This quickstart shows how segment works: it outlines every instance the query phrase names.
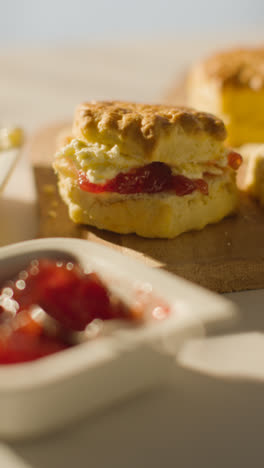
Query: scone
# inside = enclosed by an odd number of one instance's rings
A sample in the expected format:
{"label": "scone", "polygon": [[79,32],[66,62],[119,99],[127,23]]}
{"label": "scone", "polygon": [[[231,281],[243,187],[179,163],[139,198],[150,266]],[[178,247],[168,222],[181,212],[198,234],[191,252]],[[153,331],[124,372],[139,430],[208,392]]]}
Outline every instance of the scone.
{"label": "scone", "polygon": [[262,48],[249,48],[228,50],[224,52],[215,54],[206,60],[194,66],[189,75],[187,82],[187,94],[188,104],[204,111],[211,112],[217,115],[225,122],[228,133],[228,143],[233,146],[239,146],[245,143],[252,143],[264,142],[264,47]]}
{"label": "scone", "polygon": [[240,149],[243,155],[243,163],[238,173],[237,183],[239,188],[255,198],[260,201],[261,204],[264,205],[264,144],[246,144],[248,145],[243,145]]}
{"label": "scone", "polygon": [[60,194],[68,206],[71,219],[77,223],[87,224],[119,233],[134,233],[146,237],[172,238],[185,231],[201,229],[209,223],[217,222],[236,209],[237,195],[235,180],[235,172],[241,161],[241,157],[236,153],[228,151],[223,143],[226,136],[226,132],[223,122],[212,115],[186,108],[157,105],[149,105],[124,102],[93,102],[82,103],[76,110],[71,139],[55,155],[54,168],[58,175]]}

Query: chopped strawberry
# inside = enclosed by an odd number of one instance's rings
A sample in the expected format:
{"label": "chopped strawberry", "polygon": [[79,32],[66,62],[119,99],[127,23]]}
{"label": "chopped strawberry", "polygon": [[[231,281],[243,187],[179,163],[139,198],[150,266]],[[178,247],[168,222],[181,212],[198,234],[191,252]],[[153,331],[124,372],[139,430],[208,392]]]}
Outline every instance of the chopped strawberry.
{"label": "chopped strawberry", "polygon": [[171,170],[169,166],[160,162],[154,162],[144,166],[134,169],[133,169],[126,173],[119,173],[116,177],[105,184],[106,191],[117,192],[123,194],[146,193],[158,193],[166,189],[171,177]]}
{"label": "chopped strawberry", "polygon": [[59,284],[48,282],[42,286],[43,288],[41,296],[38,303],[47,313],[58,321],[65,327],[73,330],[82,331],[93,319],[98,318],[105,319],[110,317],[108,292],[95,274],[87,275],[81,278],[77,276],[74,281],[70,282],[66,281]]}
{"label": "chopped strawberry", "polygon": [[238,153],[233,151],[228,154],[228,164],[232,169],[237,170],[238,170],[241,165],[243,161],[242,156]]}
{"label": "chopped strawberry", "polygon": [[208,190],[208,184],[205,180],[201,179],[195,179],[195,181],[196,189],[202,193],[202,194],[207,195],[208,195],[209,191]]}
{"label": "chopped strawberry", "polygon": [[46,259],[42,259],[28,268],[27,273],[28,275],[24,282],[26,286],[23,288],[19,287],[18,283],[16,282],[13,288],[14,293],[12,298],[17,301],[19,305],[19,311],[34,305],[40,305],[40,300],[45,294],[45,289],[65,287],[74,288],[79,280],[77,273],[78,270],[76,266],[71,270],[69,270],[65,267],[63,268],[57,265],[55,261]]}
{"label": "chopped strawberry", "polygon": [[7,320],[5,324],[0,326],[0,364],[12,364],[30,361],[49,355],[67,348],[70,347],[57,338],[46,335],[41,325],[35,321],[27,311],[23,311],[15,317],[13,319]]}
{"label": "chopped strawberry", "polygon": [[95,273],[88,274],[84,274],[78,266],[71,264],[70,270],[66,264],[58,265],[55,261],[51,260],[42,259],[34,266],[29,268],[27,272],[28,276],[24,281],[23,289],[16,281],[13,288],[14,292],[13,299],[19,303],[19,312],[24,310],[34,305],[38,305],[49,315],[58,321],[64,328],[77,331],[84,330],[87,325],[93,320],[97,318],[104,320],[116,318],[132,319],[132,316],[120,300],[113,301],[107,289]]}
{"label": "chopped strawberry", "polygon": [[173,175],[171,183],[171,187],[175,192],[177,196],[183,196],[191,193],[196,190],[196,185],[194,181],[182,175]]}
{"label": "chopped strawberry", "polygon": [[65,349],[69,346],[59,341],[54,338],[43,335],[38,337],[27,334],[20,330],[16,330],[9,337],[3,340],[0,336],[0,364],[12,364],[25,362],[35,360],[49,355]]}

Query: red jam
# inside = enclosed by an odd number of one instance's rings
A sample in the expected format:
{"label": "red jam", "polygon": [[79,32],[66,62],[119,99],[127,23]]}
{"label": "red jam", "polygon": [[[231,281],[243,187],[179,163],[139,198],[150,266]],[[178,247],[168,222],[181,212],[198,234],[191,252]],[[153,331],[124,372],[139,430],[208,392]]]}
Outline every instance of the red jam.
{"label": "red jam", "polygon": [[243,161],[241,155],[238,153],[233,151],[228,154],[228,164],[232,169],[237,170],[238,170],[241,165]]}
{"label": "red jam", "polygon": [[79,185],[82,190],[94,193],[113,192],[123,194],[152,193],[159,193],[165,191],[174,191],[179,196],[187,195],[197,190],[204,194],[208,194],[208,183],[202,179],[190,179],[182,175],[173,175],[171,169],[168,165],[161,162],[153,162],[145,166],[133,169],[125,173],[120,173],[114,178],[103,184],[97,184],[91,183],[83,172],[79,171]]}
{"label": "red jam", "polygon": [[41,358],[68,348],[70,345],[54,336],[47,335],[41,325],[34,321],[28,312],[24,311],[12,319],[7,320],[4,329],[2,323],[2,333],[0,327],[0,364],[11,364],[27,362]]}
{"label": "red jam", "polygon": [[[130,321],[137,323],[141,322],[148,304],[142,301],[131,307],[126,304],[107,288],[96,273],[85,273],[78,264],[47,259],[34,260],[34,261],[12,281],[5,282],[0,289],[0,364],[6,364],[19,363],[34,360],[65,349],[73,345],[74,332],[81,332],[96,319],[103,321],[114,319]],[[168,308],[154,299],[150,312],[161,309],[164,315],[168,315]],[[49,326],[45,325],[45,321],[39,321],[34,314],[36,310],[41,312],[50,322]]]}
{"label": "red jam", "polygon": [[[197,190],[204,195],[208,195],[208,184],[206,180],[202,179],[191,179],[182,175],[173,175],[171,169],[167,164],[160,162],[153,162],[142,167],[134,168],[125,173],[120,173],[114,178],[102,184],[95,184],[90,182],[82,171],[79,171],[79,185],[82,190],[92,193],[114,192],[122,194],[153,193],[158,193],[166,191],[172,191],[178,196],[182,196],[190,194]],[[228,154],[228,166],[236,171],[242,163],[242,156],[238,153],[233,151]],[[209,172],[205,172],[203,177],[215,176]]]}
{"label": "red jam", "polygon": [[85,274],[78,265],[69,263],[61,266],[50,260],[43,259],[38,262],[38,265],[28,269],[27,273],[28,275],[23,289],[14,288],[13,299],[19,303],[19,311],[37,304],[48,314],[59,322],[62,326],[71,330],[79,331],[84,330],[87,325],[96,318],[103,320],[115,318],[125,318],[132,319],[132,313],[119,301],[113,301],[110,293],[95,273]]}
{"label": "red jam", "polygon": [[182,175],[173,175],[171,181],[171,186],[177,196],[183,196],[189,194],[190,194],[196,190],[200,191],[203,195],[208,195],[208,185],[206,181],[202,179],[190,179]]}

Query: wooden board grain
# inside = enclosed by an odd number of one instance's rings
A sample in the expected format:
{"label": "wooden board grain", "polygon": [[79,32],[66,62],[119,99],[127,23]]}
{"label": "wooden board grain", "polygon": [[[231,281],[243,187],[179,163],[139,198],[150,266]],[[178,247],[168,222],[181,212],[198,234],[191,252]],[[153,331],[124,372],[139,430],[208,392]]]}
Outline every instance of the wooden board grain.
{"label": "wooden board grain", "polygon": [[62,125],[55,125],[40,131],[32,138],[30,146],[30,153],[34,168],[38,195],[39,211],[39,237],[74,237],[88,239],[108,245],[124,253],[140,259],[154,267],[160,267],[218,292],[227,292],[263,288],[264,284],[264,212],[256,203],[245,196],[241,196],[239,213],[235,216],[230,217],[217,224],[208,226],[201,231],[185,233],[173,240],[147,239],[132,235],[121,235],[81,225],[75,225],[68,217],[67,208],[61,200],[57,191],[56,178],[51,167],[52,156],[55,148],[57,135],[62,129]]}

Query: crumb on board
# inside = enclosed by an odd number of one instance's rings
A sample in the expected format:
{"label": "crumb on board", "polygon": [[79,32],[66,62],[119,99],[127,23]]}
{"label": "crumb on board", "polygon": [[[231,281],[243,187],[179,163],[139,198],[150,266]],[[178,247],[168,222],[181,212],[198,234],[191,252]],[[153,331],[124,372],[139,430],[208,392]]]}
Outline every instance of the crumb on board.
{"label": "crumb on board", "polygon": [[55,187],[56,189],[55,185],[50,184],[47,184],[43,185],[43,192],[47,194],[53,194],[55,191]]}
{"label": "crumb on board", "polygon": [[51,206],[55,208],[58,207],[59,204],[57,200],[53,200],[51,203]]}
{"label": "crumb on board", "polygon": [[55,210],[49,210],[48,212],[48,216],[52,218],[56,218],[57,216],[57,214]]}

